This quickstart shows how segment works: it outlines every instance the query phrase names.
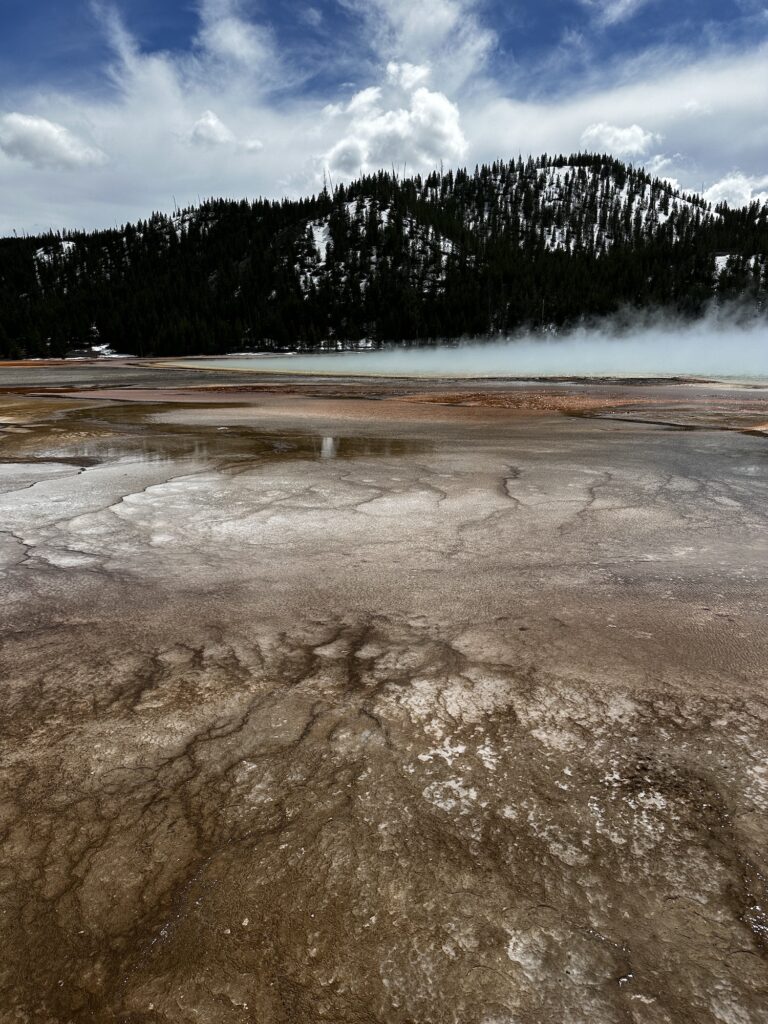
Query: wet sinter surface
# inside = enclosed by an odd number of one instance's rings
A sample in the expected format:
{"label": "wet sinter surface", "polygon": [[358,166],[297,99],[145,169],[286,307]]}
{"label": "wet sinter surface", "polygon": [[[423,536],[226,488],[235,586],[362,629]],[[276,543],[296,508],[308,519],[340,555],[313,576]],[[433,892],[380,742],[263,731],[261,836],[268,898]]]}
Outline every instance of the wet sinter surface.
{"label": "wet sinter surface", "polygon": [[274,408],[148,406],[5,396],[0,473],[2,598],[0,804],[0,1022],[14,1021],[519,1024],[641,1022],[755,1024],[768,1020],[766,607],[768,451],[764,437],[551,415],[480,419],[456,409],[454,421],[341,421],[326,411],[273,421]]}

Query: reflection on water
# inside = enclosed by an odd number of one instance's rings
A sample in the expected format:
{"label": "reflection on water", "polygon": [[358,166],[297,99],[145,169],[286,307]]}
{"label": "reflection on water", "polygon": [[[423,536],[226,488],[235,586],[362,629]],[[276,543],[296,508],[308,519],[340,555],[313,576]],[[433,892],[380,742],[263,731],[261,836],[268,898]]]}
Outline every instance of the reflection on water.
{"label": "reflection on water", "polygon": [[69,410],[55,419],[29,423],[26,435],[6,435],[0,442],[0,461],[57,461],[84,466],[125,461],[151,463],[185,460],[199,463],[210,462],[241,468],[252,461],[302,459],[323,460],[400,455],[429,451],[433,445],[419,440],[385,437],[320,435],[301,433],[272,433],[241,426],[219,426],[159,425],[153,421],[154,406],[133,407],[116,406],[106,408]]}
{"label": "reflection on water", "polygon": [[[86,443],[65,444],[66,456],[62,455],[62,447],[50,446],[39,451],[39,458],[43,461],[63,461],[80,465],[96,465],[106,463],[117,463],[124,461],[150,463],[160,463],[172,461],[176,456],[147,444],[142,445],[109,443],[101,443],[96,440]],[[207,445],[197,444],[184,456],[190,458],[205,458],[207,454]]]}
{"label": "reflection on water", "polygon": [[314,456],[324,460],[362,457],[393,456],[418,453],[431,450],[433,446],[424,442],[410,439],[357,436],[325,436],[311,440]]}
{"label": "reflection on water", "polygon": [[392,456],[424,452],[432,449],[432,445],[419,440],[365,436],[305,435],[283,435],[278,438],[247,432],[246,436],[255,455],[257,448],[259,454],[287,457],[326,460],[367,457]]}
{"label": "reflection on water", "polygon": [[[22,461],[63,462],[80,465],[126,462],[160,463],[181,460],[202,461],[223,459],[250,460],[256,458],[329,460],[360,457],[393,456],[426,451],[431,446],[419,441],[385,438],[300,435],[276,437],[242,430],[223,439],[221,435],[207,439],[196,439],[192,442],[179,435],[140,439],[128,436],[101,440],[92,438],[86,442],[62,438],[60,444],[36,448],[36,453]],[[0,447],[0,461],[19,461],[4,457],[4,451]]]}

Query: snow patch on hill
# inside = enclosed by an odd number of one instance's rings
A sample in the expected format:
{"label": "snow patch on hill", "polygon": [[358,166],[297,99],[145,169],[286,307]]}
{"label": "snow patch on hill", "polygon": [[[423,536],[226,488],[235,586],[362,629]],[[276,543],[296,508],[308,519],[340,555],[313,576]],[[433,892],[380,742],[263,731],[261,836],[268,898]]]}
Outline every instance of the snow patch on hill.
{"label": "snow patch on hill", "polygon": [[70,255],[76,249],[76,242],[66,239],[61,239],[36,250],[34,260],[39,264],[51,264],[58,258],[64,258]]}

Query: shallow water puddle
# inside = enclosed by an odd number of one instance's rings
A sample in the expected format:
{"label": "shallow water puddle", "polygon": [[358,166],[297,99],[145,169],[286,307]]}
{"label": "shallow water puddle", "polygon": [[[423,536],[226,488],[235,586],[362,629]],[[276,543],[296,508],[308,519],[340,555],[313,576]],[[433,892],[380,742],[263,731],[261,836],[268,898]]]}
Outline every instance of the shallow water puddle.
{"label": "shallow water puddle", "polygon": [[42,461],[86,465],[113,462],[128,458],[132,461],[152,462],[185,459],[224,462],[258,459],[292,459],[329,460],[397,456],[427,452],[434,448],[429,442],[403,438],[282,431],[272,432],[241,426],[219,426],[158,423],[158,416],[168,408],[163,404],[134,405],[114,404],[69,407],[31,399],[15,412],[24,418],[23,432],[7,432],[0,440],[0,462]]}

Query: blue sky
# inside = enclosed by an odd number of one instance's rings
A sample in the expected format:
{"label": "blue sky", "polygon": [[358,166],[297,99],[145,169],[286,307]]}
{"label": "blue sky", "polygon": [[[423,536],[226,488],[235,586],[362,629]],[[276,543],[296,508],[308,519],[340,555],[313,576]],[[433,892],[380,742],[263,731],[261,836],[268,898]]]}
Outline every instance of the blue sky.
{"label": "blue sky", "polygon": [[336,179],[390,163],[420,170],[542,151],[607,150],[694,189],[737,203],[768,194],[768,0],[506,0],[294,0],[268,3],[257,0],[0,0],[0,231],[107,225],[210,195],[282,195],[315,190],[327,169]]}

